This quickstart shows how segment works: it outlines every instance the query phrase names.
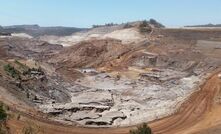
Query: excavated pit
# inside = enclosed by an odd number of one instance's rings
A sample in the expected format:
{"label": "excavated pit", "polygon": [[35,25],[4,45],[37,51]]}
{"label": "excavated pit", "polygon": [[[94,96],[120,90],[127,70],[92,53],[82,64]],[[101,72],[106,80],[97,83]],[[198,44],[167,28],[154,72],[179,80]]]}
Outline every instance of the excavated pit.
{"label": "excavated pit", "polygon": [[[71,102],[63,103],[51,103],[38,105],[39,108],[45,113],[51,114],[57,120],[64,121],[67,123],[71,124],[75,122],[85,126],[98,127],[125,126],[132,125],[161,118],[169,115],[175,112],[182,102],[195,91],[195,89],[203,78],[202,76],[193,75],[188,72],[184,72],[170,69],[157,69],[150,71],[144,71],[144,73],[139,73],[135,79],[128,78],[122,75],[118,72],[117,76],[113,73],[105,73],[91,68],[82,70],[85,76],[69,85],[65,82],[58,84],[67,87],[62,90],[71,96]],[[122,76],[119,79],[118,75]]]}
{"label": "excavated pit", "polygon": [[[1,85],[10,89],[8,90],[19,97],[18,98],[26,102],[40,111],[48,115],[53,120],[68,124],[78,124],[82,126],[93,127],[110,127],[129,126],[151,121],[166,117],[174,113],[189,96],[194,93],[200,84],[210,72],[221,65],[220,54],[221,50],[219,41],[209,41],[196,38],[188,40],[176,38],[178,40],[173,41],[175,35],[173,34],[162,40],[157,38],[152,41],[145,39],[128,44],[122,43],[122,41],[114,39],[95,39],[84,41],[69,47],[64,48],[59,45],[54,45],[41,41],[26,39],[17,39],[11,38],[6,41],[3,39],[0,40],[0,49],[5,52],[0,54],[6,59],[0,59],[0,82],[5,83]],[[19,75],[19,79],[14,78],[3,68],[8,64],[12,65]]]}

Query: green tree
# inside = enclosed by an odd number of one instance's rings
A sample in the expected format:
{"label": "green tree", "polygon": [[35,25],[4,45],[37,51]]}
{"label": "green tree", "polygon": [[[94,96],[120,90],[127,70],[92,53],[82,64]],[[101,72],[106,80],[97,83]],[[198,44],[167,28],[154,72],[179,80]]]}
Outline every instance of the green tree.
{"label": "green tree", "polygon": [[154,19],[150,19],[149,22],[151,24],[158,28],[163,28],[166,27]]}
{"label": "green tree", "polygon": [[130,134],[153,134],[151,129],[146,123],[142,124],[144,125],[138,126],[136,130],[130,130]]}

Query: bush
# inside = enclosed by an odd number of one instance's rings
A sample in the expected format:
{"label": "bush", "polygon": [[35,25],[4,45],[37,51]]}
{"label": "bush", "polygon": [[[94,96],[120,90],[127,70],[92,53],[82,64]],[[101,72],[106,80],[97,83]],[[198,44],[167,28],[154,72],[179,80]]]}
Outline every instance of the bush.
{"label": "bush", "polygon": [[149,23],[145,20],[141,22],[139,26],[139,29],[141,33],[146,33],[151,32],[152,29],[151,28],[149,25]]}
{"label": "bush", "polygon": [[124,29],[134,27],[128,23],[126,23],[123,27]]}
{"label": "bush", "polygon": [[20,75],[19,71],[17,71],[14,67],[9,64],[8,64],[4,66],[4,69],[8,74],[9,75],[14,78],[16,79],[20,79],[20,77],[19,73]]}
{"label": "bush", "polygon": [[39,134],[40,133],[39,128],[37,125],[33,124],[30,122],[29,123],[29,124],[22,129],[22,133],[25,134]]}
{"label": "bush", "polygon": [[0,121],[5,121],[7,117],[7,114],[5,110],[4,109],[2,104],[0,104]]}
{"label": "bush", "polygon": [[26,70],[29,68],[29,67],[24,64],[23,64],[17,60],[14,61],[21,69]]}
{"label": "bush", "polygon": [[4,125],[6,124],[0,123],[0,134],[8,134],[7,127]]}
{"label": "bush", "polygon": [[137,129],[135,130],[130,130],[130,134],[153,134],[151,128],[145,123],[141,126],[137,127]]}
{"label": "bush", "polygon": [[35,134],[34,129],[30,126],[26,127],[24,127],[22,131],[23,131],[24,134]]}
{"label": "bush", "polygon": [[148,27],[149,26],[148,21],[145,20],[141,22],[140,27]]}
{"label": "bush", "polygon": [[92,29],[93,28],[106,27],[104,26],[108,27],[117,25],[118,24],[111,23],[107,23],[103,25],[92,25]]}

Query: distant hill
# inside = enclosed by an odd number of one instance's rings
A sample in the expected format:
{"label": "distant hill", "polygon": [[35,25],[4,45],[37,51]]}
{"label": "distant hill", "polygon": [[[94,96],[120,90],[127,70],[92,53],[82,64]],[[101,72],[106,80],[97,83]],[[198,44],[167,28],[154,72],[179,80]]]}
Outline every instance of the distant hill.
{"label": "distant hill", "polygon": [[[42,27],[36,24],[32,25],[20,25],[4,26],[0,26],[0,33],[25,33],[34,37],[44,36],[45,35],[64,36],[69,36],[77,32],[83,32],[91,30],[95,31],[106,32],[106,34],[109,30],[109,32],[120,29],[124,28],[135,27],[138,25],[139,25],[144,21],[133,21],[135,22],[130,22],[119,24],[109,23],[102,25],[93,25],[92,28],[85,28],[67,27],[58,26],[54,27]],[[165,26],[153,19],[149,19],[151,20],[143,20],[145,21],[149,24],[156,28],[161,28]]]}
{"label": "distant hill", "polygon": [[122,26],[126,28],[133,27],[135,25],[139,24],[144,21],[145,21],[150,24],[157,28],[164,28],[165,26],[156,20],[154,19],[149,19],[151,20],[136,21],[119,24],[115,23],[107,23],[103,25],[92,25],[92,28],[107,27],[120,26],[124,25]]}
{"label": "distant hill", "polygon": [[199,25],[185,26],[186,27],[221,27],[221,24],[207,24],[203,25]]}
{"label": "distant hill", "polygon": [[68,27],[59,27],[61,26],[55,27],[41,27],[38,25],[15,25],[11,26],[3,26],[5,27],[0,26],[0,32],[15,33],[25,33],[35,37],[46,35],[50,35],[63,36],[67,36],[73,34],[73,33],[85,30],[87,30],[86,28],[82,28]]}

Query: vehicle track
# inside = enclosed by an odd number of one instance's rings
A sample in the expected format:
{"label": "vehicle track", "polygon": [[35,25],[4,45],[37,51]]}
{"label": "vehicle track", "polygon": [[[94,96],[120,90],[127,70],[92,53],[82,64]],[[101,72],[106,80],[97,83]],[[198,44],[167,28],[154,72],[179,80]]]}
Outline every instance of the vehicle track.
{"label": "vehicle track", "polygon": [[151,125],[150,123],[151,127],[156,134],[171,134],[186,133],[187,129],[189,129],[192,127],[196,124],[204,120],[204,116],[212,110],[214,106],[214,99],[216,95],[216,93],[221,89],[216,87],[219,85],[220,81],[217,76],[217,72],[216,74],[210,77],[204,84],[200,86],[201,89],[193,94],[181,107],[176,114],[173,115],[164,119],[154,122]]}

